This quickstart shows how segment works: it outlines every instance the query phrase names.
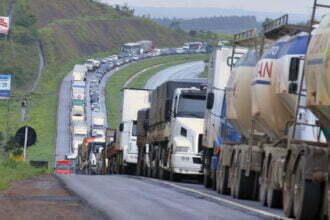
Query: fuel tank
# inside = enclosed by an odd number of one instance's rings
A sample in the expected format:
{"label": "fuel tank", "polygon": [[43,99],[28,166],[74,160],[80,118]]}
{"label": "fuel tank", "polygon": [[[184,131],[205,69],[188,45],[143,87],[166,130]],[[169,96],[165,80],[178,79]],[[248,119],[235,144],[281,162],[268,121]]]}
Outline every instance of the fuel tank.
{"label": "fuel tank", "polygon": [[326,127],[330,129],[330,15],[327,15],[322,21],[317,29],[313,33],[308,49],[306,56],[305,67],[305,73],[307,85],[307,105],[317,117],[321,120],[321,124]]}
{"label": "fuel tank", "polygon": [[269,137],[275,139],[287,135],[290,122],[292,122],[295,116],[295,110],[297,99],[297,95],[301,77],[303,72],[303,58],[306,54],[308,41],[308,33],[301,33],[294,36],[284,36],[269,46],[264,52],[260,60],[258,61],[253,73],[252,79],[250,83],[251,93],[252,111],[251,113],[257,125],[262,128],[263,132]]}

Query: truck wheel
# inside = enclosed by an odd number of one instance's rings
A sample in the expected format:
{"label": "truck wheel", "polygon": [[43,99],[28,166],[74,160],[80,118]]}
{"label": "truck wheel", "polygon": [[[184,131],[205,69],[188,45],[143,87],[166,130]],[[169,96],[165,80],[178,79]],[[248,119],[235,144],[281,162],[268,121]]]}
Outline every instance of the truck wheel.
{"label": "truck wheel", "polygon": [[213,190],[217,190],[216,189],[217,180],[216,182],[217,177],[216,172],[217,171],[213,170],[211,172],[212,177],[211,180],[211,187]]}
{"label": "truck wheel", "polygon": [[286,216],[290,218],[294,217],[293,216],[293,182],[295,178],[294,175],[291,175],[290,178],[285,178],[284,182],[283,193],[283,210]]}
{"label": "truck wheel", "polygon": [[304,168],[303,161],[301,161],[298,167],[295,175],[294,190],[293,189],[294,195],[294,214],[297,219],[307,220],[318,219],[321,212],[321,208],[322,188],[320,183],[317,183],[310,180],[303,179],[303,170]]}
{"label": "truck wheel", "polygon": [[219,168],[218,169],[216,172],[216,190],[219,194],[220,192],[220,181],[221,177],[220,176],[221,174]]}
{"label": "truck wheel", "polygon": [[203,184],[206,188],[210,188],[212,184],[211,185],[211,180],[210,176],[205,168],[204,168],[203,183]]}
{"label": "truck wheel", "polygon": [[164,170],[161,168],[159,168],[159,179],[164,179]]}
{"label": "truck wheel", "polygon": [[259,190],[259,200],[260,202],[263,206],[267,206],[267,187],[265,183],[261,183]]}
{"label": "truck wheel", "polygon": [[172,171],[170,173],[170,181],[176,181],[174,182],[179,181],[180,181],[180,179],[179,174],[177,174]]}
{"label": "truck wheel", "polygon": [[147,170],[147,177],[152,177],[151,167],[148,167]]}
{"label": "truck wheel", "polygon": [[245,175],[246,171],[244,170],[240,170],[239,173],[238,178],[236,182],[236,192],[234,195],[239,199],[249,199],[251,198],[251,194],[253,191],[253,187],[251,187],[251,185],[254,186],[251,183],[251,176],[248,177]]}
{"label": "truck wheel", "polygon": [[229,176],[229,167],[226,166],[222,168],[221,169],[219,183],[220,193],[222,194],[226,194],[226,195],[230,194],[230,189],[228,188]]}
{"label": "truck wheel", "polygon": [[282,206],[282,202],[281,204],[282,198],[282,191],[280,190],[274,189],[273,187],[269,187],[268,191],[267,192],[267,204],[269,208],[281,208]]}

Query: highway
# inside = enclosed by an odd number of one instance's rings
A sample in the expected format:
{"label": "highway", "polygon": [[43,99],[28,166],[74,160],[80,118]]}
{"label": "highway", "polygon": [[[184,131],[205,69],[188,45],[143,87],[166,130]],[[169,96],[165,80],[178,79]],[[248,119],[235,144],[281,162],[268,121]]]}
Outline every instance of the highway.
{"label": "highway", "polygon": [[[220,195],[209,189],[205,189],[202,185],[191,182],[182,182],[180,183],[142,177],[123,175],[90,176],[73,174],[69,176],[63,175],[59,176],[66,186],[69,189],[86,201],[92,206],[101,211],[110,219],[197,219],[213,220],[224,219],[236,220],[249,219],[285,219],[281,210],[271,209],[263,207],[257,202],[253,201],[243,201],[234,199],[228,196]],[[59,92],[58,119],[57,128],[56,159],[63,159],[65,154],[69,152],[69,144],[70,140],[69,127],[70,83],[71,75],[68,75],[63,81]],[[148,81],[145,87],[153,89],[163,82],[170,79],[195,78],[204,70],[204,62],[192,62],[171,67],[156,74]],[[104,88],[107,80],[115,71],[111,71],[106,74],[100,86],[101,94],[101,111],[105,112],[104,95]],[[94,77],[92,72],[87,78],[87,85]],[[89,108],[89,102],[87,99],[87,108]],[[90,125],[90,115],[87,119]]]}

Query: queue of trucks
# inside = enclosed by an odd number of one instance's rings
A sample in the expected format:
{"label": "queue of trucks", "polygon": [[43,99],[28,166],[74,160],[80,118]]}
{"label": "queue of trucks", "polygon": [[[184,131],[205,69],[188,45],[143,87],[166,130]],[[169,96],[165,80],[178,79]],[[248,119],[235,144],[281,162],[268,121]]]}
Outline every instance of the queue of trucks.
{"label": "queue of trucks", "polygon": [[229,194],[236,198],[258,200],[265,206],[283,209],[286,216],[298,219],[325,219],[329,214],[328,186],[330,123],[330,80],[329,57],[330,43],[330,16],[326,16],[317,27],[288,24],[288,15],[263,24],[263,29],[259,34],[255,29],[234,35],[234,46],[219,45],[210,58],[208,81],[200,79],[168,81],[153,90],[123,89],[120,122],[117,130],[108,130],[106,145],[102,156],[103,174],[114,173],[131,173],[176,181],[189,176],[202,181],[206,187],[211,187],[223,194]]}

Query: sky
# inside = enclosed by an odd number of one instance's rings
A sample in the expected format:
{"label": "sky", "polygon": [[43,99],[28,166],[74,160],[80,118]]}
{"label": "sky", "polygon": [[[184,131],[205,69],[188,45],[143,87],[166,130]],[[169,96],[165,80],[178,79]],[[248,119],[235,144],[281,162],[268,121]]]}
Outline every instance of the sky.
{"label": "sky", "polygon": [[[272,12],[284,12],[289,13],[310,14],[312,6],[313,0],[100,0],[111,4],[122,4],[126,3],[130,6],[142,6],[153,7],[210,7],[214,8],[235,9],[240,9],[253,11]],[[330,0],[319,0],[320,3],[329,3],[330,5]]]}

